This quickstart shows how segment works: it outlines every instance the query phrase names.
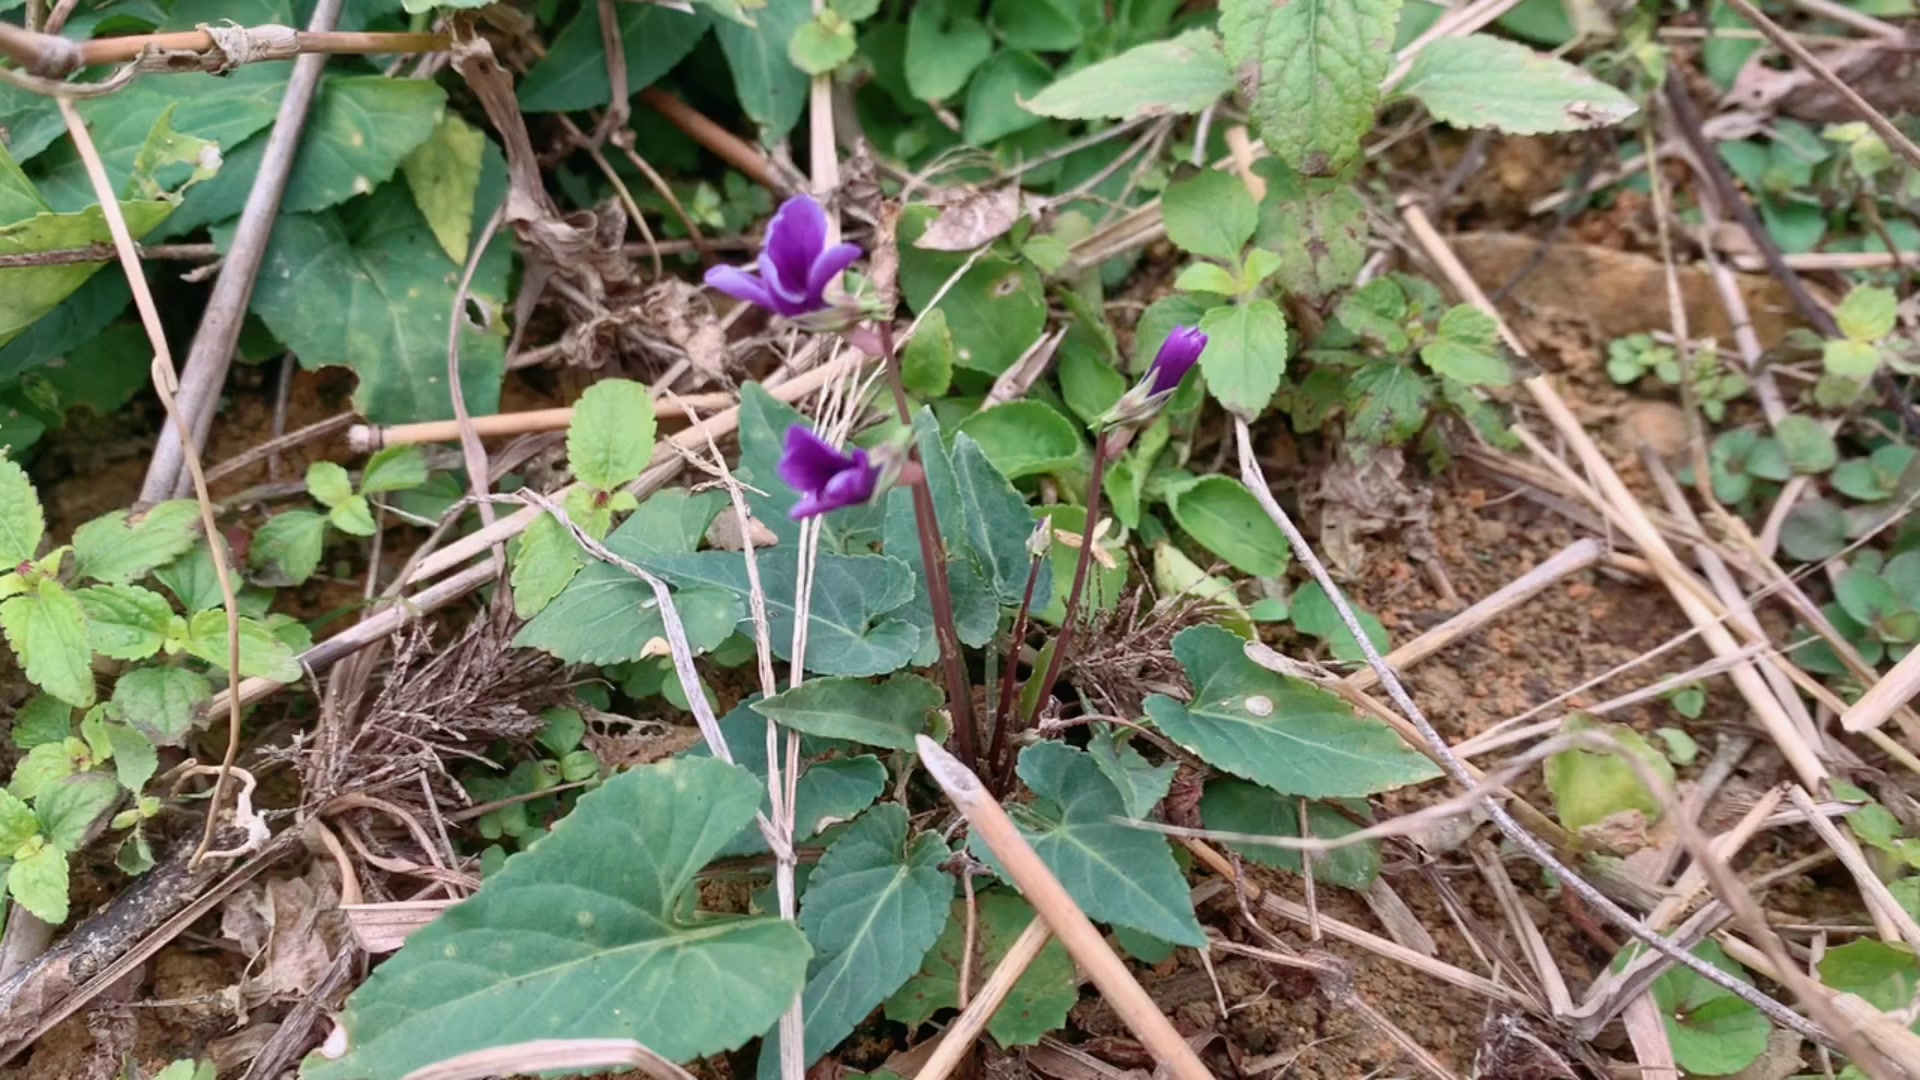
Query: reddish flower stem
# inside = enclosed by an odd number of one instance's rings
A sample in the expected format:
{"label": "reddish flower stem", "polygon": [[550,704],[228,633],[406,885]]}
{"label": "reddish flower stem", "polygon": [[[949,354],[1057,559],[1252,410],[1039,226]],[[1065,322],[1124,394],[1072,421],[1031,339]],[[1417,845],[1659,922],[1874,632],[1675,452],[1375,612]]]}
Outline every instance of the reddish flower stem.
{"label": "reddish flower stem", "polygon": [[[959,758],[971,768],[977,767],[971,684],[967,676],[953,612],[945,548],[931,494],[923,470],[919,478],[909,484],[937,642],[941,656]],[[879,339],[896,408],[901,422],[910,426],[912,420],[891,323],[883,320],[879,325]],[[918,443],[909,442],[909,461],[919,462]]]}
{"label": "reddish flower stem", "polygon": [[1080,601],[1090,566],[1102,503],[1102,485],[1107,457],[1120,452],[1131,438],[1131,430],[1123,429],[1102,429],[1095,441],[1091,477],[1081,544],[1072,584],[1066,596],[1064,615],[1052,655],[1042,678],[1040,689],[1025,723],[1026,728],[1032,726],[1049,699],[1073,639]]}
{"label": "reddish flower stem", "polygon": [[1037,555],[1032,560],[1021,603],[1014,622],[1000,681],[999,693],[993,717],[994,729],[987,764],[996,792],[1004,792],[1011,752],[1008,748],[1008,734],[1012,719],[1013,689],[1020,648],[1025,636],[1028,618],[1044,555]]}

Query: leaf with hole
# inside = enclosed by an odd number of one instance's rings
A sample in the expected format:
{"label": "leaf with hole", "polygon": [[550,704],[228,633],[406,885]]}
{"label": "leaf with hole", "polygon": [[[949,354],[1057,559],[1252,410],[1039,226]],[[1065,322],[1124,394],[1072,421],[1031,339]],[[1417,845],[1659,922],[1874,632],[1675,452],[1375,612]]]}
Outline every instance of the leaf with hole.
{"label": "leaf with hole", "polygon": [[1359,716],[1336,697],[1301,680],[1274,673],[1246,658],[1243,639],[1218,627],[1200,626],[1184,630],[1174,638],[1174,651],[1194,689],[1192,702],[1184,704],[1162,694],[1147,698],[1146,713],[1161,731],[1214,766],[1286,794],[1311,797],[1364,796],[1431,779],[1439,774],[1433,764],[1404,744],[1398,735],[1380,722]]}
{"label": "leaf with hole", "polygon": [[752,820],[762,789],[746,771],[711,760],[680,759],[623,772],[589,793],[532,848],[509,858],[476,894],[418,931],[351,996],[340,1020],[347,1047],[338,1058],[309,1057],[302,1071],[311,1080],[386,1080],[457,1054],[539,1038],[626,1038],[676,1062],[729,1050],[768,1030],[801,989],[810,950],[798,926],[776,919],[690,914],[684,902],[697,874],[724,842]]}
{"label": "leaf with hole", "polygon": [[[1022,833],[1079,907],[1094,920],[1127,926],[1182,945],[1203,946],[1206,938],[1194,916],[1185,881],[1163,837],[1113,822],[1111,818],[1125,815],[1125,803],[1088,754],[1059,742],[1045,741],[1026,747],[1019,755],[1017,771],[1037,797],[1032,804],[1010,808]],[[999,864],[977,839],[972,845],[973,853],[993,867]]]}
{"label": "leaf with hole", "polygon": [[[802,1014],[806,1019],[802,1061],[810,1065],[850,1033],[858,1023],[912,977],[947,924],[955,884],[940,865],[951,853],[935,832],[912,833],[905,807],[887,803],[864,814],[832,843],[810,875],[798,918],[815,953],[802,999]],[[765,1080],[778,1080],[780,1034],[774,1030],[763,1043],[758,1074]]]}

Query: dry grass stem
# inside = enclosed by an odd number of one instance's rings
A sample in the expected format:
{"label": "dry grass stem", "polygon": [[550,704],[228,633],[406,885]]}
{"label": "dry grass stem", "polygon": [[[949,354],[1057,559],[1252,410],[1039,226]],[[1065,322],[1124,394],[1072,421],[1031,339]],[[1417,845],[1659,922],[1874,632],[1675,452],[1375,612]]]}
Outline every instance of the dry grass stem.
{"label": "dry grass stem", "polygon": [[1037,915],[1009,947],[999,963],[959,1015],[940,1037],[939,1046],[915,1076],[915,1080],[944,1080],[965,1061],[967,1054],[1024,973],[1039,955],[1052,936],[1046,920]]}
{"label": "dry grass stem", "polygon": [[614,1067],[631,1068],[655,1080],[695,1080],[692,1074],[631,1039],[610,1038],[606,1039],[554,1039],[536,1040],[470,1052],[410,1071],[402,1080],[479,1080],[500,1075],[593,1071]]}
{"label": "dry grass stem", "polygon": [[1106,1001],[1133,1034],[1178,1080],[1208,1080],[1212,1077],[1188,1043],[1176,1030],[1035,852],[973,772],[923,734],[915,741],[924,767],[968,821],[975,835],[991,849],[1007,874],[1103,994]]}

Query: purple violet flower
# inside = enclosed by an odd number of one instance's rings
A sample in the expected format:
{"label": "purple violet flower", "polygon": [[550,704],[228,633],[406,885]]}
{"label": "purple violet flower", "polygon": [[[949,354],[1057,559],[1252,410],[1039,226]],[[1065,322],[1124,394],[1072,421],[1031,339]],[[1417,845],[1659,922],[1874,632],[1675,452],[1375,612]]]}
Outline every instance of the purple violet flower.
{"label": "purple violet flower", "polygon": [[863,254],[859,246],[849,243],[827,246],[828,224],[824,210],[812,197],[803,194],[790,198],[777,210],[768,227],[756,274],[731,266],[715,266],[705,274],[706,285],[783,317],[793,318],[818,312],[829,306],[824,298],[825,286]]}
{"label": "purple violet flower", "polygon": [[867,450],[856,447],[849,453],[836,449],[804,426],[796,424],[788,429],[784,452],[778,464],[778,474],[785,483],[804,496],[790,511],[791,518],[798,520],[867,502],[875,494],[881,467],[870,462]]}
{"label": "purple violet flower", "polygon": [[1147,392],[1150,397],[1168,393],[1175,390],[1200,357],[1208,343],[1208,336],[1195,327],[1175,326],[1161,346],[1150,368],[1151,382]]}

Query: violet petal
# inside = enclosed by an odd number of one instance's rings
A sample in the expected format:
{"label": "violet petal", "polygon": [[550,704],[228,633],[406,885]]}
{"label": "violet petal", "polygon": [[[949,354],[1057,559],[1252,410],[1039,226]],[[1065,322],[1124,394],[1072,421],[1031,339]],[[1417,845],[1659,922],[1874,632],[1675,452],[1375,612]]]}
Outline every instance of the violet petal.
{"label": "violet petal", "polygon": [[1155,395],[1170,392],[1178,386],[1200,357],[1208,342],[1208,335],[1193,327],[1177,326],[1169,334],[1156,355],[1151,371],[1152,381],[1149,393]]}
{"label": "violet petal", "polygon": [[825,247],[828,228],[824,209],[808,195],[797,195],[783,203],[770,222],[766,233],[765,255],[777,269],[782,291],[796,295],[806,288],[811,270]]}
{"label": "violet petal", "polygon": [[778,472],[782,481],[800,493],[813,493],[821,491],[838,475],[857,464],[855,460],[827,443],[805,426],[796,424],[788,429],[784,452],[778,464]]}
{"label": "violet petal", "polygon": [[761,252],[759,260],[760,278],[765,284],[769,299],[768,309],[781,316],[790,317],[804,314],[811,310],[807,304],[804,275],[790,280],[784,277],[770,250]]}
{"label": "violet petal", "polygon": [[807,279],[807,300],[816,307],[824,305],[824,290],[830,282],[863,254],[862,249],[857,245],[849,243],[840,243],[828,249],[813,263]]}
{"label": "violet petal", "polygon": [[728,296],[763,308],[772,309],[773,299],[764,282],[753,274],[732,266],[714,266],[708,270],[705,276],[706,285]]}

